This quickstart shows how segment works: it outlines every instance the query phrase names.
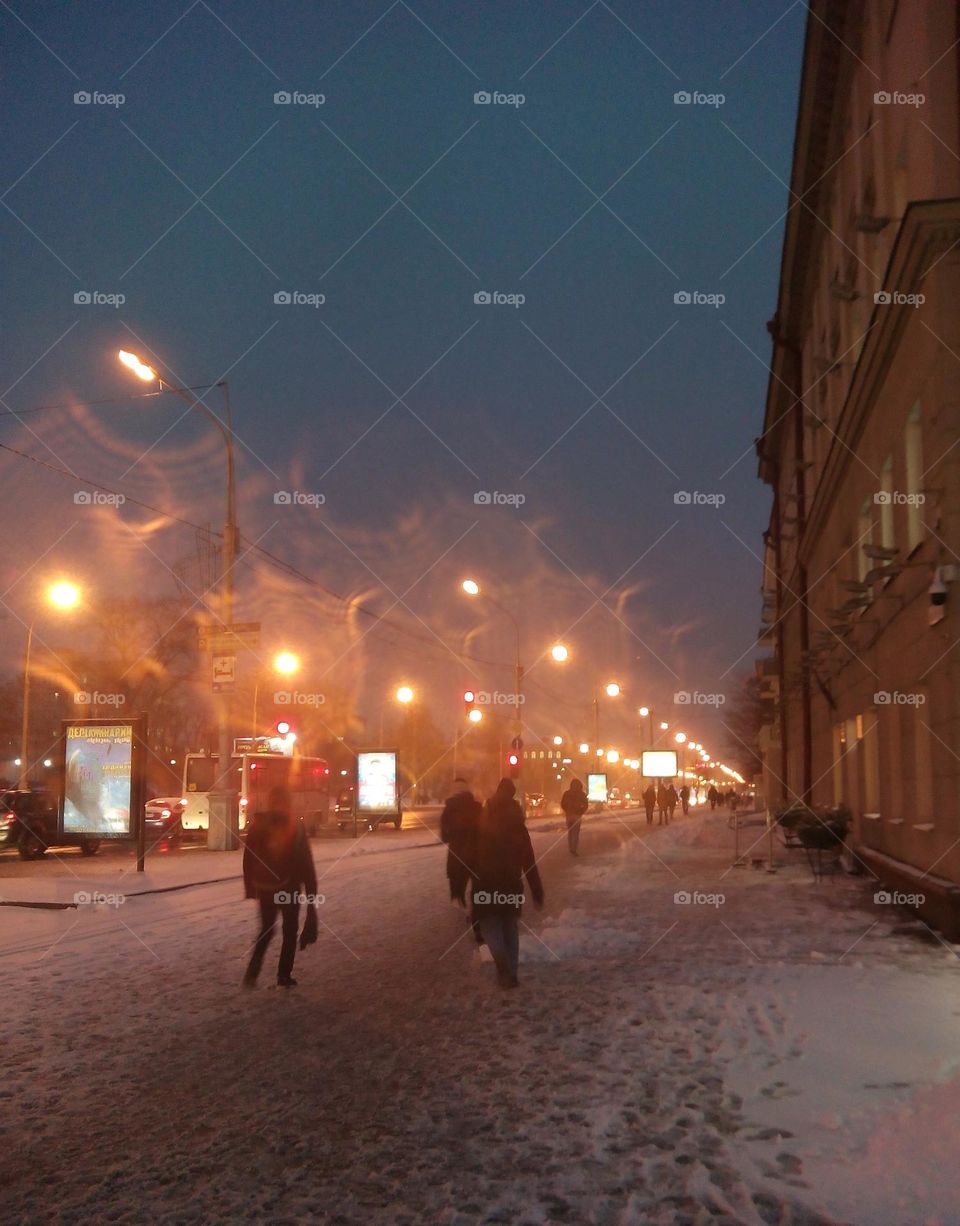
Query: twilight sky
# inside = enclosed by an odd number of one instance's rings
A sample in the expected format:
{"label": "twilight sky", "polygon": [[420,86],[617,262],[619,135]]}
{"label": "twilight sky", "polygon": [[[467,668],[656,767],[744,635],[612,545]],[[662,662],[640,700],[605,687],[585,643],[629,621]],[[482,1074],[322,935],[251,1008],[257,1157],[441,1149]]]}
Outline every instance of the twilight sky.
{"label": "twilight sky", "polygon": [[[0,451],[8,524],[3,561],[7,669],[14,667],[40,582],[55,570],[75,575],[98,594],[176,591],[171,568],[196,552],[193,532],[130,502],[119,508],[74,501],[97,483],[202,525],[222,523],[222,445],[209,424],[171,395],[144,400],[114,358],[118,347],[136,350],[188,385],[229,378],[237,438],[241,533],[329,589],[392,619],[387,629],[249,551],[238,565],[239,619],[264,621],[263,652],[292,641],[310,661],[311,681],[355,687],[369,712],[399,679],[421,685],[441,720],[455,718],[460,688],[510,689],[510,622],[456,594],[460,579],[472,572],[521,620],[533,735],[583,734],[593,684],[615,676],[626,686],[618,733],[626,738],[639,700],[676,717],[675,690],[732,693],[731,666],[748,667],[758,614],[760,536],[769,502],[757,478],[751,441],[760,429],[788,180],[805,10],[782,0],[738,2],[366,3],[13,3],[0,9],[5,137],[0,238],[2,388],[0,442],[76,475],[63,475]],[[574,654],[562,674],[539,656],[560,635]],[[691,735],[721,737],[705,707],[689,713]],[[74,302],[78,292],[126,296],[123,304]],[[323,496],[296,505],[275,503],[278,490]],[[677,292],[725,297],[725,302],[674,302]],[[323,303],[274,301],[276,293],[325,296]],[[499,506],[474,502],[478,491],[515,496]],[[477,293],[523,296],[523,302],[475,302]],[[491,664],[455,660],[469,634],[467,653]],[[712,499],[677,504],[681,490]]]}

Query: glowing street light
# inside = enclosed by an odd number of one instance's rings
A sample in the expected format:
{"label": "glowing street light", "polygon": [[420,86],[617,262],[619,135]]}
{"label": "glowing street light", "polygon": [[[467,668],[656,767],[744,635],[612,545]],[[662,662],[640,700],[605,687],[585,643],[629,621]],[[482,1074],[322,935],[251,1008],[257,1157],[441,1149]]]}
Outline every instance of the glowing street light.
{"label": "glowing street light", "polygon": [[559,735],[555,735],[553,738],[553,743],[556,747],[562,745],[563,741],[563,737]]}
{"label": "glowing street light", "polygon": [[685,733],[681,732],[676,732],[675,739],[676,743],[682,745],[687,741],[687,737]]}
{"label": "glowing street light", "polygon": [[638,711],[638,714],[643,718],[647,718],[650,714],[650,709],[645,706],[641,706]]}
{"label": "glowing street light", "polygon": [[669,726],[666,721],[661,721],[659,726],[661,731],[667,731]]}
{"label": "glowing street light", "polygon": [[551,655],[554,661],[562,663],[568,660],[569,656],[569,649],[562,643],[555,643],[551,649]]}
{"label": "glowing street light", "polygon": [[73,583],[66,581],[57,581],[50,586],[47,593],[48,602],[55,608],[66,611],[75,608],[80,602],[80,589]]}
{"label": "glowing street light", "polygon": [[578,749],[581,754],[587,754],[589,751],[589,745],[586,742],[580,743]]}
{"label": "glowing street light", "polygon": [[298,672],[300,668],[300,661],[297,655],[289,651],[281,651],[274,657],[273,664],[274,671],[281,675],[289,676]]}
{"label": "glowing street light", "polygon": [[620,685],[614,681],[610,681],[605,687],[606,695],[612,698],[620,695],[621,689]]}
{"label": "glowing street light", "polygon": [[118,355],[120,362],[129,368],[139,378],[145,382],[159,382],[159,377],[156,371],[148,364],[141,361],[137,355],[131,352],[120,350]]}
{"label": "glowing street light", "polygon": [[463,581],[462,586],[462,590],[469,595],[476,596],[480,594],[480,589],[479,585],[475,580],[468,578]]}
{"label": "glowing street light", "polygon": [[415,695],[414,691],[409,685],[402,685],[396,690],[395,697],[398,702],[404,705],[411,703],[414,699]]}
{"label": "glowing street light", "polygon": [[474,724],[481,722],[483,718],[483,712],[478,708],[472,708],[468,714],[468,720]]}
{"label": "glowing street light", "polygon": [[616,764],[620,758],[619,752],[614,749],[610,749],[606,755],[607,762],[611,764]]}

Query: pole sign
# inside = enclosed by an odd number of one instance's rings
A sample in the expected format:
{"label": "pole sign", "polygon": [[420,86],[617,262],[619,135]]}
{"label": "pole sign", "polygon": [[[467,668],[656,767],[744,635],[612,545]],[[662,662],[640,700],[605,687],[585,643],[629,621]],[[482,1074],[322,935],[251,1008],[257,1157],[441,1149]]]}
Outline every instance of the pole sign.
{"label": "pole sign", "polygon": [[608,797],[607,773],[588,773],[587,798],[589,802],[597,802],[606,805]]}
{"label": "pole sign", "polygon": [[61,737],[62,796],[60,810],[60,827],[63,834],[94,836],[100,839],[139,839],[143,821],[146,758],[145,737],[145,717],[122,721],[100,719],[64,721]]}
{"label": "pole sign", "polygon": [[228,692],[234,690],[236,682],[236,655],[227,655],[213,654],[212,659],[212,684],[213,692]]}
{"label": "pole sign", "polygon": [[646,778],[674,778],[677,774],[678,768],[676,751],[668,751],[651,750],[642,752],[642,776]]}
{"label": "pole sign", "polygon": [[220,625],[206,625],[198,627],[198,646],[201,651],[209,651],[215,655],[231,655],[244,648],[258,648],[260,641],[261,623],[238,623],[230,626]]}

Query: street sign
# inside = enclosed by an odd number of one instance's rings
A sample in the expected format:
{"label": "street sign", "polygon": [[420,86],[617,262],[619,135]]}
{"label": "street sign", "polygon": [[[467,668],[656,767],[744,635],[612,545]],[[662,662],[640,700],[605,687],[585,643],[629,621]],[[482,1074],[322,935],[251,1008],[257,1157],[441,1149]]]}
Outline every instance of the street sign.
{"label": "street sign", "polygon": [[518,751],[523,749],[523,741],[521,737],[517,736],[512,739],[511,744],[511,748]]}
{"label": "street sign", "polygon": [[254,648],[259,647],[261,624],[257,623],[238,623],[231,626],[202,626],[198,628],[198,646],[201,651],[209,650],[212,654],[226,654],[233,653],[242,648]]}
{"label": "street sign", "polygon": [[212,683],[214,692],[226,692],[234,689],[236,680],[236,656],[230,655],[213,655],[212,660]]}

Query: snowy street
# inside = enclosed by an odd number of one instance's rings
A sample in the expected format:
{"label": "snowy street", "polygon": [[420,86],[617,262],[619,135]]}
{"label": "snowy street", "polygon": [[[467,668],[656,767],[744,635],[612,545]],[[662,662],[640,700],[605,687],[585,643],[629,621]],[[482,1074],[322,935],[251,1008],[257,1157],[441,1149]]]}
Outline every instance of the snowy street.
{"label": "snowy street", "polygon": [[[733,842],[725,814],[693,813],[668,827],[649,827],[636,813],[609,813],[585,823],[579,860],[568,856],[560,822],[532,824],[546,892],[544,911],[525,908],[519,991],[503,992],[477,954],[460,909],[447,903],[443,850],[428,833],[313,844],[323,902],[319,944],[297,955],[295,991],[274,989],[277,938],[255,994],[239,987],[255,917],[238,881],[239,857],[209,872],[217,883],[74,910],[0,909],[3,979],[4,1221],[182,1222],[477,1223],[856,1223],[865,1226],[947,1226],[960,1220],[954,1183],[960,1096],[956,1035],[960,993],[956,951],[893,907],[875,903],[870,879],[833,876],[815,885],[802,853],[779,851],[780,872],[730,868]],[[12,865],[0,883],[5,898],[62,899],[79,887],[71,875],[18,877]],[[74,869],[103,877],[106,858]]]}

